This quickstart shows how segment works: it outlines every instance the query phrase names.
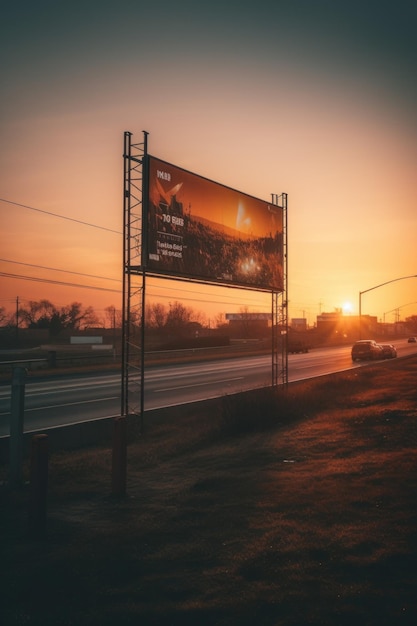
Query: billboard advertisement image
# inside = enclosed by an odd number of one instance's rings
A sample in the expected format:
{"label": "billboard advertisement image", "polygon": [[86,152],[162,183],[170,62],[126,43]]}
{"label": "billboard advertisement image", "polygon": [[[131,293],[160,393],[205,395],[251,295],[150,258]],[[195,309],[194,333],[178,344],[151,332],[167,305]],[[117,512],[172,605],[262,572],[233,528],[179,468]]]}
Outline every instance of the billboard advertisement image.
{"label": "billboard advertisement image", "polygon": [[199,280],[206,282],[227,284],[265,290],[283,291],[283,210],[279,207],[222,185],[153,157],[148,156],[149,189],[147,222],[146,269],[153,273]]}

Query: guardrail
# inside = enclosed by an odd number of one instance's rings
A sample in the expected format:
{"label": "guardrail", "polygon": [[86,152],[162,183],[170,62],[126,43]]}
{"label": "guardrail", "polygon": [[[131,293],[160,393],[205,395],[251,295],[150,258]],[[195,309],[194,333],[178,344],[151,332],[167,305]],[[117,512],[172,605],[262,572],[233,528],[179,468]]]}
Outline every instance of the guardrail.
{"label": "guardrail", "polygon": [[66,366],[73,367],[78,364],[88,362],[95,363],[101,363],[104,361],[116,361],[115,355],[111,352],[106,353],[97,351],[89,354],[77,354],[73,352],[59,356],[54,353],[44,357],[33,357],[14,359],[0,360],[0,373],[9,373],[16,367],[23,367],[29,370],[42,369],[58,369]]}
{"label": "guardrail", "polygon": [[47,358],[36,358],[32,359],[23,359],[0,361],[0,365],[20,365],[25,364],[47,362]]}
{"label": "guardrail", "polygon": [[[96,350],[86,353],[79,353],[75,350],[67,350],[67,346],[63,346],[61,353],[54,351],[49,352],[47,356],[0,360],[0,373],[10,372],[15,367],[25,367],[29,370],[42,368],[59,369],[65,367],[75,367],[79,364],[85,364],[120,363],[120,355],[116,355],[115,350]],[[149,364],[154,363],[178,361],[201,357],[206,358],[221,358],[243,353],[252,354],[262,353],[269,349],[269,343],[248,341],[236,343],[228,346],[218,346],[196,347],[176,349],[145,351],[145,363]]]}

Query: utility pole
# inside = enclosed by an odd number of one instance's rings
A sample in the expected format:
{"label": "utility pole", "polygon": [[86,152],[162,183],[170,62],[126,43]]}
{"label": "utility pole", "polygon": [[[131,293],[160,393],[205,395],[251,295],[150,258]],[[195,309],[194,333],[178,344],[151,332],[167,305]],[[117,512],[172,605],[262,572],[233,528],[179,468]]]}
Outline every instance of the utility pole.
{"label": "utility pole", "polygon": [[306,318],[306,310],[304,310],[302,311],[303,315],[303,320],[307,319]]}
{"label": "utility pole", "polygon": [[16,330],[15,328],[16,347],[18,347],[18,342],[19,336],[18,338],[19,328],[19,298],[17,295],[16,300]]}

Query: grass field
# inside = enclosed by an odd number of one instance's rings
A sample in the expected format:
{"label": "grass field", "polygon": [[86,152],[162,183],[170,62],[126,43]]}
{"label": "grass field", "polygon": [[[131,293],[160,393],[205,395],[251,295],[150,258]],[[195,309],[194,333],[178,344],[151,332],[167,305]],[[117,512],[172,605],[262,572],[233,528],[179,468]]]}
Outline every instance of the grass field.
{"label": "grass field", "polygon": [[[290,384],[287,394],[269,390],[225,398],[209,411],[181,407],[164,419],[145,423],[144,433],[128,446],[127,496],[111,496],[111,452],[110,447],[50,454],[47,529],[42,539],[28,535],[28,486],[12,492],[4,482],[1,492],[1,540],[0,623],[4,626],[96,626],[158,625],[207,626],[400,625],[417,624],[417,357],[380,363],[304,383]],[[8,468],[0,468],[4,478]]]}

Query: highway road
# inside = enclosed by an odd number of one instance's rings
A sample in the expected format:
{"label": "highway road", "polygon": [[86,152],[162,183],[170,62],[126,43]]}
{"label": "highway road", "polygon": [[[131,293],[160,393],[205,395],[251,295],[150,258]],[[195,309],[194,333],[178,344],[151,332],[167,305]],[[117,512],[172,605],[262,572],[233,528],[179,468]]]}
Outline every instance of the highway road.
{"label": "highway road", "polygon": [[[155,409],[183,404],[270,385],[272,377],[271,370],[271,355],[176,365],[169,365],[149,367],[145,373],[145,413]],[[24,430],[28,432],[77,422],[101,419],[120,415],[120,374],[98,374],[94,375],[74,375],[35,381],[27,380],[25,388],[25,399]],[[329,348],[316,348],[305,354],[289,355],[288,373],[290,382],[306,379],[348,369],[366,366],[366,362],[351,362],[350,346]],[[0,436],[8,436],[10,429],[10,385],[2,385],[0,389]],[[417,352],[417,344],[408,344],[406,339],[395,342],[399,357]],[[135,400],[133,388],[129,398]]]}

